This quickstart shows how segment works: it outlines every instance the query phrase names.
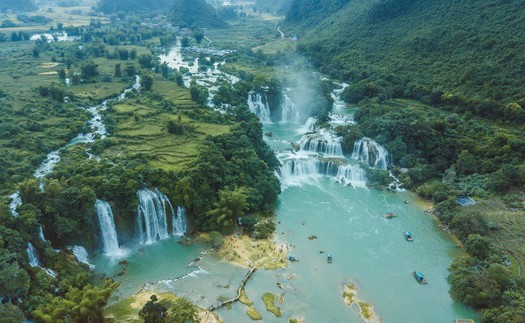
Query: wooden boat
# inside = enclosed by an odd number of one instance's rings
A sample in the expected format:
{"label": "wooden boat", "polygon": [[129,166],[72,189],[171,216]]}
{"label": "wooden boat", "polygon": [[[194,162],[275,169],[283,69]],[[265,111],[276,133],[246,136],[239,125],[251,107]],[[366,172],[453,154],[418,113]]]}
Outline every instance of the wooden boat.
{"label": "wooden boat", "polygon": [[415,271],[414,270],[413,275],[417,281],[421,284],[425,285],[428,284],[428,283],[424,277],[424,275],[420,272]]}
{"label": "wooden boat", "polygon": [[384,217],[388,219],[393,218],[397,216],[394,212],[387,212],[389,213],[385,213],[384,216]]}
{"label": "wooden boat", "polygon": [[285,259],[289,259],[287,260],[294,262],[299,261],[295,256],[289,256]]}
{"label": "wooden boat", "polygon": [[332,255],[330,254],[328,254],[327,258],[327,262],[330,263],[332,263],[333,259],[332,260]]}
{"label": "wooden boat", "polygon": [[404,234],[406,240],[412,242],[413,240],[413,239],[410,232],[409,231],[405,231]]}

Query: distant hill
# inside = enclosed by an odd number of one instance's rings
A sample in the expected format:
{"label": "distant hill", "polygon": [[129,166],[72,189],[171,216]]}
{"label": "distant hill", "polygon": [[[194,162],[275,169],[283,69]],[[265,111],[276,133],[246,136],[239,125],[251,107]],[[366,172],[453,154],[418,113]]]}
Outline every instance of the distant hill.
{"label": "distant hill", "polygon": [[407,97],[434,103],[441,101],[443,92],[449,92],[459,103],[476,109],[486,99],[503,103],[516,102],[525,108],[525,41],[525,0],[353,0],[349,1],[335,0],[320,1],[308,0],[294,0],[282,28],[287,34],[294,33],[301,37],[297,49],[310,57],[312,63],[331,76],[351,82],[355,90],[355,99],[361,99],[365,96],[385,98],[394,97]]}
{"label": "distant hill", "polygon": [[169,17],[174,25],[193,27],[218,28],[223,28],[228,26],[223,20],[219,18],[214,8],[208,4],[203,0],[174,0],[174,4],[169,13]]}
{"label": "distant hill", "polygon": [[96,7],[97,10],[103,12],[107,14],[111,13],[124,12],[130,12],[161,11],[165,12],[169,10],[173,4],[173,0],[110,0],[101,0]]}
{"label": "distant hill", "polygon": [[15,11],[33,11],[37,9],[37,8],[33,1],[31,0],[1,0],[0,3],[0,11],[12,10]]}
{"label": "distant hill", "polygon": [[254,6],[257,10],[265,12],[275,13],[284,15],[288,10],[291,6],[292,0],[257,0]]}
{"label": "distant hill", "polygon": [[286,13],[286,21],[293,23],[305,23],[308,25],[313,25],[328,17],[342,8],[352,0],[326,0],[322,1],[316,0],[293,0],[290,5],[288,10]]}

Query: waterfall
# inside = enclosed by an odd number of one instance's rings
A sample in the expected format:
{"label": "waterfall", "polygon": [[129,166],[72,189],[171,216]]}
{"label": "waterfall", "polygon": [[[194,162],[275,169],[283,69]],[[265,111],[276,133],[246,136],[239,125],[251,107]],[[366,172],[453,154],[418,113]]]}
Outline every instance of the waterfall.
{"label": "waterfall", "polygon": [[186,210],[183,206],[179,206],[177,209],[177,214],[172,216],[173,235],[178,236],[183,236],[187,231],[188,227],[188,223],[186,214]]}
{"label": "waterfall", "polygon": [[39,236],[42,242],[47,242],[46,238],[45,238],[42,225],[40,225],[39,228]]}
{"label": "waterfall", "polygon": [[337,157],[342,158],[343,154],[341,144],[341,138],[326,130],[322,128],[318,133],[306,135],[301,138],[300,143],[300,149],[303,151],[321,154],[325,157]]}
{"label": "waterfall", "polygon": [[376,142],[369,138],[365,137],[360,139],[355,142],[351,158],[362,162],[368,166],[377,169],[386,170],[389,163],[389,155],[387,150]]}
{"label": "waterfall", "polygon": [[253,91],[252,90],[249,94],[247,103],[251,112],[255,114],[260,120],[264,124],[270,124],[272,123],[271,119],[271,115],[270,108],[268,104],[267,99],[265,95],[264,96]]}
{"label": "waterfall", "polygon": [[140,243],[145,244],[149,244],[155,242],[156,240],[168,238],[168,225],[167,218],[169,211],[172,218],[175,213],[171,204],[166,195],[155,188],[154,190],[144,189],[140,190],[136,193],[139,199],[139,204],[137,212],[137,219]]}
{"label": "waterfall", "polygon": [[90,263],[89,262],[88,257],[88,253],[86,249],[84,247],[75,245],[76,246],[71,246],[67,247],[69,251],[70,249],[78,261],[85,264],[89,266],[90,269],[94,269],[96,267]]}
{"label": "waterfall", "polygon": [[18,217],[20,215],[19,214],[16,210],[22,203],[22,202],[19,190],[9,196],[10,200],[9,207],[11,213],[14,217]]}
{"label": "waterfall", "polygon": [[336,180],[344,185],[350,185],[354,187],[366,187],[366,172],[361,168],[357,166],[348,164],[349,165],[343,165],[338,168],[336,176],[335,175]]}
{"label": "waterfall", "polygon": [[104,254],[109,257],[122,257],[124,254],[123,250],[119,246],[117,234],[115,225],[114,218],[110,204],[108,202],[99,200],[97,199],[95,205],[100,226],[101,232],[101,239],[103,243]]}
{"label": "waterfall", "polygon": [[290,123],[299,124],[303,121],[300,109],[297,106],[290,98],[285,92],[284,94],[284,102],[282,103],[282,107],[280,123]]}
{"label": "waterfall", "polygon": [[53,278],[57,278],[57,273],[52,270],[48,268],[42,267],[38,258],[38,255],[36,250],[30,241],[29,243],[28,241],[26,250],[29,260],[29,265],[32,267],[36,267],[40,268],[46,272],[47,274]]}

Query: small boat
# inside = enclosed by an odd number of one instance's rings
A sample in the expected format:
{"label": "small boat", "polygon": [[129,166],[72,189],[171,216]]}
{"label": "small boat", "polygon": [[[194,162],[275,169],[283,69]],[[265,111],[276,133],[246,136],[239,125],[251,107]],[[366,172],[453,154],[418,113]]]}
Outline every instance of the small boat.
{"label": "small boat", "polygon": [[287,256],[286,259],[288,259],[290,261],[294,262],[299,261],[295,256]]}
{"label": "small boat", "polygon": [[404,234],[406,240],[412,242],[413,240],[411,233],[409,231],[405,231]]}
{"label": "small boat", "polygon": [[420,272],[415,271],[414,273],[413,271],[413,275],[417,281],[421,284],[426,285],[428,283],[424,277],[424,275]]}
{"label": "small boat", "polygon": [[327,261],[328,263],[332,263],[333,259],[332,260],[332,256],[333,255],[329,254],[327,256]]}
{"label": "small boat", "polygon": [[387,212],[389,213],[385,213],[384,216],[384,217],[388,219],[393,218],[397,216],[398,215],[393,212]]}

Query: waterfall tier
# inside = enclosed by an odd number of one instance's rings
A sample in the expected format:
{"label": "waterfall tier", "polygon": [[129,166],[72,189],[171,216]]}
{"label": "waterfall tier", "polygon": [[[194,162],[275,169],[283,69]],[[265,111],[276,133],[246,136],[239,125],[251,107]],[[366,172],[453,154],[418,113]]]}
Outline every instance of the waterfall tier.
{"label": "waterfall tier", "polygon": [[251,91],[249,94],[247,103],[250,110],[253,113],[260,119],[261,123],[266,124],[272,124],[271,118],[271,114],[269,105],[267,101],[266,95],[262,95],[258,93]]}
{"label": "waterfall tier", "polygon": [[108,202],[99,200],[97,199],[95,205],[100,226],[101,232],[101,238],[103,245],[104,254],[109,257],[120,257],[124,256],[124,252],[119,246],[117,233],[114,218],[110,204]]}
{"label": "waterfall tier", "polygon": [[389,155],[387,150],[376,142],[369,138],[365,137],[360,139],[355,142],[351,158],[359,161],[365,164],[370,167],[383,170],[386,170],[389,163]]}
{"label": "waterfall tier", "polygon": [[310,134],[303,136],[299,144],[302,151],[310,152],[320,154],[326,157],[331,157],[342,158],[343,154],[341,144],[341,138],[330,132],[325,129],[321,129],[318,133]]}
{"label": "waterfall tier", "polygon": [[139,199],[139,204],[137,212],[137,219],[140,243],[145,244],[149,244],[161,239],[165,239],[169,237],[168,226],[168,215],[173,219],[176,215],[171,203],[165,194],[154,188],[153,190],[147,189],[138,190],[137,195]]}
{"label": "waterfall tier", "polygon": [[28,241],[26,250],[29,260],[29,265],[32,267],[36,267],[40,268],[46,272],[47,274],[53,278],[57,278],[57,273],[52,270],[48,268],[42,267],[36,250],[30,241],[29,243]]}
{"label": "waterfall tier", "polygon": [[187,232],[188,228],[188,222],[186,214],[186,210],[183,206],[179,206],[177,209],[177,214],[172,216],[173,235],[178,236],[182,236]]}
{"label": "waterfall tier", "polygon": [[16,210],[22,203],[22,202],[19,190],[9,196],[10,200],[9,207],[11,213],[14,217],[18,217],[20,215],[19,214]]}
{"label": "waterfall tier", "polygon": [[309,116],[303,116],[299,108],[292,100],[287,94],[284,94],[284,101],[281,107],[281,114],[280,123],[285,123],[300,124],[304,122]]}
{"label": "waterfall tier", "polygon": [[77,261],[85,264],[89,266],[90,269],[94,269],[96,267],[90,263],[88,259],[89,255],[87,251],[84,247],[76,245],[75,246],[71,246],[67,247],[69,249],[68,250],[72,251],[73,255],[76,257]]}
{"label": "waterfall tier", "polygon": [[323,177],[330,177],[344,185],[351,185],[354,187],[366,187],[366,175],[365,171],[357,166],[344,163],[343,159],[338,162],[332,160],[324,159],[313,156],[302,154],[291,155],[285,156],[281,153],[280,158],[282,164],[278,175],[283,185],[288,186],[299,185],[301,183],[319,179]]}

